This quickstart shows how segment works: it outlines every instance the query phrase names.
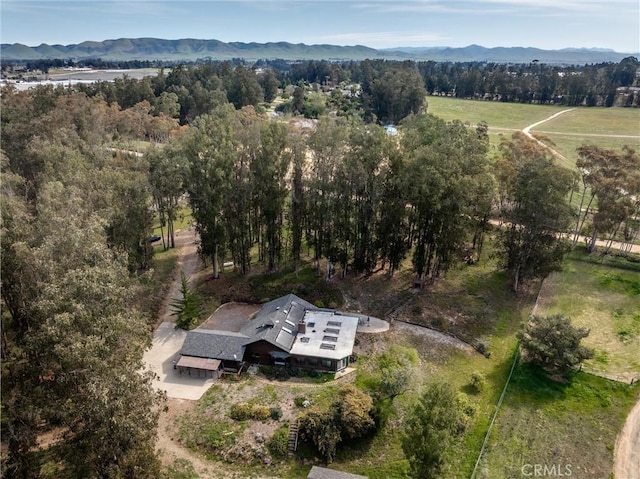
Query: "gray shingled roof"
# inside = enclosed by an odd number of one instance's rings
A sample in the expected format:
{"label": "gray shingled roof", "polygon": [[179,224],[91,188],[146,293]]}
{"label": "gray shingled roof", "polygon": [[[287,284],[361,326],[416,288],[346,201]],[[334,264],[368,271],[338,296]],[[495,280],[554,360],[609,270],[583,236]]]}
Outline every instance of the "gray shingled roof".
{"label": "gray shingled roof", "polygon": [[181,352],[181,355],[233,361],[241,361],[244,354],[244,346],[249,338],[245,335],[241,333],[217,330],[200,329],[196,329],[188,332],[185,338]]}
{"label": "gray shingled roof", "polygon": [[338,471],[334,470],[317,466],[313,466],[308,474],[307,479],[369,479],[365,476],[364,476]]}
{"label": "gray shingled roof", "polygon": [[245,345],[263,340],[287,352],[291,350],[292,345],[293,345],[299,322],[303,319],[306,310],[319,310],[314,305],[300,298],[293,294],[290,294],[271,301],[265,304],[254,319],[241,329],[241,333],[251,338]]}

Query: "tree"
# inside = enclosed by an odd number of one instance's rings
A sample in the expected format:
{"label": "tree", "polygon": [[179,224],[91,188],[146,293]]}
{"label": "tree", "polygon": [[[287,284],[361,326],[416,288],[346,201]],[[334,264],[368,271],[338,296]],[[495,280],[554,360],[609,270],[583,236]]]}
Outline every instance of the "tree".
{"label": "tree", "polygon": [[568,229],[571,211],[568,202],[568,194],[572,186],[573,177],[570,171],[558,166],[529,140],[520,135],[516,134],[513,142],[507,145],[507,152],[515,172],[515,178],[511,184],[503,213],[509,224],[500,234],[501,263],[512,274],[514,291],[518,291],[518,287],[523,280],[544,277],[551,272],[560,268],[567,246],[561,236]]}
{"label": "tree", "polygon": [[348,385],[341,388],[335,400],[327,407],[320,409],[313,409],[300,419],[300,428],[303,439],[310,440],[324,457],[327,463],[331,462],[336,452],[337,445],[341,442],[348,439],[353,440],[359,439],[375,429],[375,423],[372,416],[373,408],[373,402],[370,396],[352,385]]}
{"label": "tree", "polygon": [[585,328],[577,328],[572,325],[570,318],[560,314],[547,316],[532,315],[524,330],[518,333],[518,338],[524,351],[524,355],[527,360],[531,361],[545,369],[555,373],[565,374],[587,359],[592,358],[594,354],[592,350],[580,344],[581,340],[589,335],[589,330]]}
{"label": "tree", "polygon": [[171,304],[172,315],[177,316],[176,323],[176,328],[188,330],[192,329],[201,315],[203,311],[202,307],[203,299],[199,294],[191,290],[188,280],[183,270],[181,272],[181,282],[180,291],[182,298],[174,300]]}
{"label": "tree", "polygon": [[402,148],[409,157],[407,172],[407,195],[410,214],[412,240],[415,244],[413,255],[413,268],[422,282],[428,278],[433,282],[458,259],[468,255],[469,243],[475,240],[475,248],[479,247],[478,234],[486,228],[491,204],[492,188],[487,188],[487,184],[491,185],[486,154],[489,142],[483,135],[469,129],[459,121],[448,123],[432,115],[413,115],[402,123],[406,129],[402,139]]}
{"label": "tree", "polygon": [[[579,157],[576,163],[582,175],[583,188],[572,245],[576,245],[588,217],[592,213],[591,235],[586,244],[588,252],[593,252],[598,235],[609,233],[609,247],[616,234],[620,231],[624,232],[624,241],[628,240],[636,229],[634,218],[640,205],[639,197],[640,193],[640,156],[631,148],[625,146],[621,152],[602,148],[594,145],[583,145],[577,149]],[[597,198],[597,209],[593,214],[592,207]],[[585,207],[585,198],[589,189],[589,198]]]}
{"label": "tree", "polygon": [[460,409],[458,397],[450,384],[435,384],[428,387],[421,396],[411,412],[405,426],[405,430],[402,440],[402,447],[405,455],[409,462],[411,476],[417,479],[434,479],[440,477],[445,467],[448,450],[460,428],[464,418],[463,414]]}
{"label": "tree", "polygon": [[219,110],[216,117],[206,115],[198,118],[190,131],[181,144],[182,150],[187,162],[187,169],[185,186],[189,196],[189,201],[200,239],[199,252],[203,258],[211,258],[214,278],[219,278],[219,258],[226,244],[226,237],[224,225],[224,207],[229,191],[229,183],[228,178],[235,155],[229,121],[231,111],[228,106]]}
{"label": "tree", "polygon": [[[10,211],[3,211],[3,228],[18,220],[29,221],[30,225],[9,235],[13,243],[1,246],[12,253],[9,258],[3,258],[3,298],[13,303],[10,310],[29,317],[28,331],[23,331],[20,322],[3,318],[3,331],[10,337],[3,362],[3,433],[9,442],[9,456],[5,465],[9,476],[28,477],[38,468],[39,457],[33,450],[38,424],[56,425],[66,431],[62,446],[51,451],[53,461],[74,477],[157,477],[160,463],[154,451],[158,412],[163,397],[153,389],[151,372],[143,372],[142,352],[149,346],[150,339],[144,316],[129,303],[134,292],[127,271],[127,255],[106,246],[104,231],[105,220],[89,208],[84,189],[54,181],[42,184],[31,218],[19,217],[21,209],[12,202]],[[13,272],[24,271],[38,288],[13,290],[12,296],[5,296],[5,265]]]}
{"label": "tree", "polygon": [[380,77],[373,81],[371,92],[373,111],[378,118],[384,123],[395,123],[406,117],[412,113],[416,114],[424,111],[426,94],[424,83],[418,71],[413,68],[403,66],[388,70]]}
{"label": "tree", "polygon": [[278,93],[278,87],[279,83],[273,69],[269,68],[264,72],[260,78],[260,83],[263,89],[264,93],[264,98],[265,102],[270,103],[275,99]]}
{"label": "tree", "polygon": [[[174,145],[168,145],[162,149],[154,149],[147,153],[149,165],[149,179],[152,194],[159,220],[164,250],[175,247],[174,221],[176,220],[178,211],[178,202],[184,191],[183,183],[186,175],[186,164],[183,152]],[[164,227],[167,227],[167,237],[165,243]]]}

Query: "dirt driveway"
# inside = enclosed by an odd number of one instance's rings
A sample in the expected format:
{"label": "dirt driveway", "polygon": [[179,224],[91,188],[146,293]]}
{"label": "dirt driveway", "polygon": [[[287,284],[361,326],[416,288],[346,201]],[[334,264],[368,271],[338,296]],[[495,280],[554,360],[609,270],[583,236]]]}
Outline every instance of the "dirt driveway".
{"label": "dirt driveway", "polygon": [[154,382],[154,386],[158,389],[166,391],[168,398],[198,400],[214,382],[212,378],[197,377],[181,374],[173,368],[173,363],[178,360],[186,332],[180,329],[175,329],[174,318],[171,314],[169,305],[172,301],[180,296],[179,286],[180,286],[179,271],[183,270],[186,276],[190,277],[202,267],[197,254],[196,238],[194,229],[188,229],[177,233],[176,242],[180,249],[177,270],[160,312],[159,324],[154,333],[152,347],[145,352],[143,359],[150,369],[157,374],[157,378]]}

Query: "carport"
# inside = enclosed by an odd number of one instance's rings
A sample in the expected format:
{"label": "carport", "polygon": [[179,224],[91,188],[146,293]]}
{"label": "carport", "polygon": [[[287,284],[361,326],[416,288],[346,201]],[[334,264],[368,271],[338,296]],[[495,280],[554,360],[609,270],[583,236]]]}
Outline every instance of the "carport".
{"label": "carport", "polygon": [[186,371],[191,376],[192,372],[200,378],[203,372],[205,377],[210,377],[214,379],[219,379],[220,373],[221,361],[217,359],[186,356],[181,356],[175,366],[181,375]]}

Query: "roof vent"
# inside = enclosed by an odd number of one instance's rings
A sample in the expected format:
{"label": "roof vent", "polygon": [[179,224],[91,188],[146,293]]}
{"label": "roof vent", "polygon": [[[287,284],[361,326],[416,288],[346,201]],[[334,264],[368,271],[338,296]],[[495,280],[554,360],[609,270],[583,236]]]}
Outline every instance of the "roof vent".
{"label": "roof vent", "polygon": [[305,343],[309,343],[310,338],[308,337],[301,337],[300,340],[300,342]]}

